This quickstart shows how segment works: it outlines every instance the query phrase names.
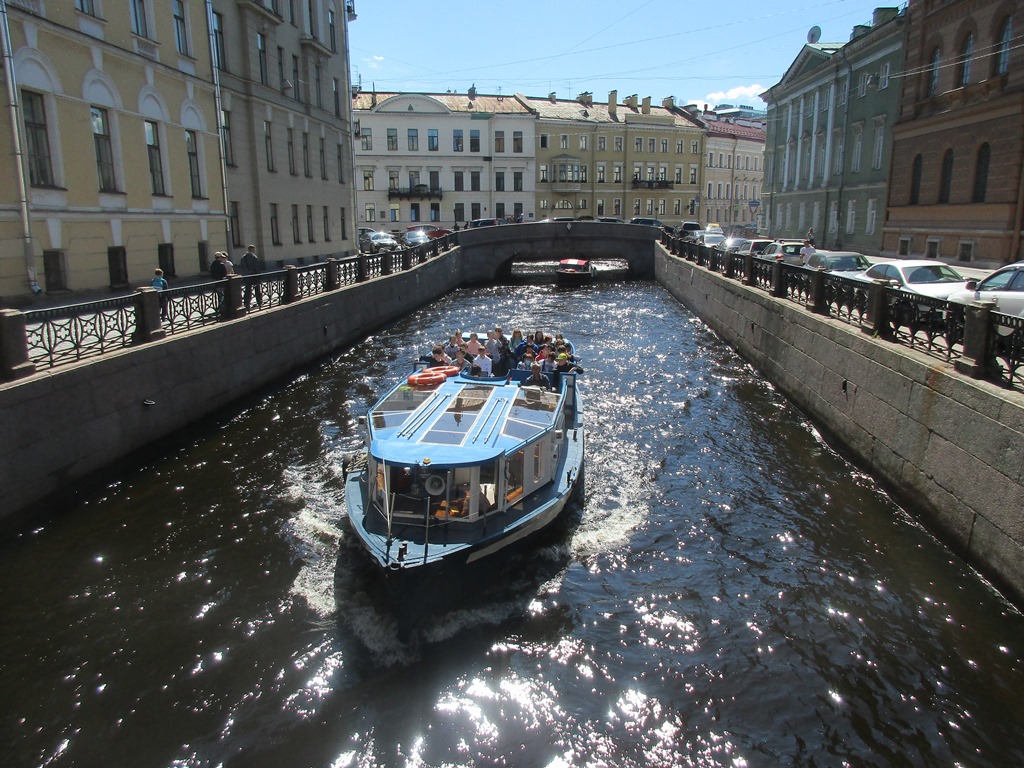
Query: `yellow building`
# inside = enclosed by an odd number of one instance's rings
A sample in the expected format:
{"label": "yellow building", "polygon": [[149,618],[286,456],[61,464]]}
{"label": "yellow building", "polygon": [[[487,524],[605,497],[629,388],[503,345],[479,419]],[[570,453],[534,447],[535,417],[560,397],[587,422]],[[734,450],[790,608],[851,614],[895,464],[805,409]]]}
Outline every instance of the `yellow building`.
{"label": "yellow building", "polygon": [[0,198],[0,302],[18,303],[43,290],[51,294],[148,283],[157,265],[169,276],[195,274],[205,267],[207,254],[226,246],[225,200],[205,3],[192,0],[161,2],[99,0],[53,3],[36,0],[8,0],[2,23],[8,109],[0,117],[10,145],[0,156],[0,177],[5,180]]}
{"label": "yellow building", "polygon": [[704,131],[691,115],[676,107],[671,97],[655,107],[648,96],[640,101],[634,94],[619,104],[616,91],[610,92],[607,104],[595,103],[588,92],[573,100],[531,98],[516,94],[536,117],[537,218],[563,215],[576,217],[655,218],[668,222],[686,216],[699,195],[701,165],[704,149]]}

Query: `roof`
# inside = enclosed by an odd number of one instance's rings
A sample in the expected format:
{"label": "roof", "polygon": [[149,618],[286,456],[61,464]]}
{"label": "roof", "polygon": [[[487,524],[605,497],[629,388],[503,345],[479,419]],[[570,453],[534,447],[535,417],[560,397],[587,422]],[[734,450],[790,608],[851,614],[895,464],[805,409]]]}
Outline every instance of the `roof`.
{"label": "roof", "polygon": [[530,111],[513,96],[475,94],[473,99],[466,94],[448,93],[378,92],[361,92],[352,99],[352,106],[354,110],[386,112],[407,109],[404,98],[401,105],[387,102],[403,97],[417,99],[429,99],[445,110],[454,113],[481,114],[508,114],[529,115]]}

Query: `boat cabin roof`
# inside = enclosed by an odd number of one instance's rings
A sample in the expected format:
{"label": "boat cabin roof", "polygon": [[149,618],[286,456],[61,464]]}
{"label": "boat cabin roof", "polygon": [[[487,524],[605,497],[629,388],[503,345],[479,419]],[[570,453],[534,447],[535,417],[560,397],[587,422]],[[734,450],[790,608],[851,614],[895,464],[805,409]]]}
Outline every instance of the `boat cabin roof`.
{"label": "boat cabin roof", "polygon": [[427,387],[401,383],[377,403],[369,413],[370,452],[376,458],[399,464],[425,466],[465,466],[483,463],[528,442],[554,426],[561,395],[536,388],[522,387],[515,380],[473,378],[462,374],[446,379],[443,383]]}

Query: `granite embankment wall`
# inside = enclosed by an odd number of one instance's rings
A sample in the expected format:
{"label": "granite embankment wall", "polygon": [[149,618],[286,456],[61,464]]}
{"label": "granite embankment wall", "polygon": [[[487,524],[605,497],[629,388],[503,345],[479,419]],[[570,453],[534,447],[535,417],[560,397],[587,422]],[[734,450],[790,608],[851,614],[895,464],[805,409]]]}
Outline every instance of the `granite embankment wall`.
{"label": "granite embankment wall", "polygon": [[884,482],[905,505],[970,562],[1005,590],[1019,604],[1024,604],[1024,396],[956,373],[951,366],[902,346],[877,340],[842,322],[815,315],[792,302],[774,297],[657,249],[656,279],[766,376],[828,434],[831,442]]}
{"label": "granite embankment wall", "polygon": [[127,455],[139,448],[209,415],[213,410],[361,338],[389,321],[403,316],[463,282],[457,248],[406,271],[354,285],[264,312],[105,355],[84,363],[0,385],[0,517],[6,516]]}

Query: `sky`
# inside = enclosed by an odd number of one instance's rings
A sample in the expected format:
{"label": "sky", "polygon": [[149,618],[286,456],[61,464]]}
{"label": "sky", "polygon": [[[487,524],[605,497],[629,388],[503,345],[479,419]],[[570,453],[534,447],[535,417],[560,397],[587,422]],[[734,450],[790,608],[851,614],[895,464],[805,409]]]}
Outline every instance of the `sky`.
{"label": "sky", "polygon": [[606,101],[610,90],[617,90],[619,101],[629,95],[650,96],[655,104],[670,95],[680,104],[743,104],[764,109],[760,94],[779,81],[806,42],[812,26],[821,29],[820,42],[847,42],[856,24],[870,24],[874,7],[903,5],[865,0],[725,0],[698,3],[687,0],[591,0],[503,3],[478,0],[355,0],[357,19],[348,24],[353,85],[360,83],[364,91],[465,92],[474,84],[480,94],[520,94],[574,99],[580,92],[591,91],[595,101]]}

